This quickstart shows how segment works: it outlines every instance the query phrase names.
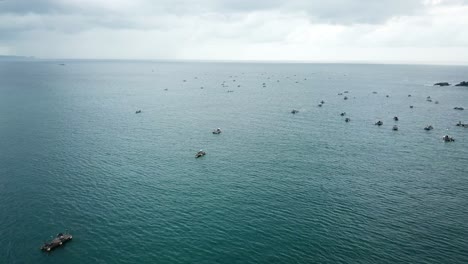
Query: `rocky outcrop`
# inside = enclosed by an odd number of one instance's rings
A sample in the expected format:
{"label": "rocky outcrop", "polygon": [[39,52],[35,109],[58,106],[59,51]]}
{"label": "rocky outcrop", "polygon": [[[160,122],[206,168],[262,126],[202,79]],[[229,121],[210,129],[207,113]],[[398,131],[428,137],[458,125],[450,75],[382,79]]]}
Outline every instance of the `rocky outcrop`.
{"label": "rocky outcrop", "polygon": [[463,81],[458,84],[454,86],[463,86],[468,87],[468,81]]}
{"label": "rocky outcrop", "polygon": [[450,83],[446,82],[438,82],[440,83],[435,83],[434,86],[450,86]]}

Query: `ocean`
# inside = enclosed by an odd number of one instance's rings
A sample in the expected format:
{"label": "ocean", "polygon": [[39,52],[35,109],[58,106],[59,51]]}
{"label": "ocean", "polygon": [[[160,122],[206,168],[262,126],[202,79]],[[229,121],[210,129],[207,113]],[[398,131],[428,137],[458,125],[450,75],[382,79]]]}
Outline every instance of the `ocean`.
{"label": "ocean", "polygon": [[[460,121],[468,124],[468,87],[433,87],[434,82],[446,81],[454,84],[468,80],[468,66],[342,64],[182,62],[73,60],[59,61],[34,60],[15,62],[0,62],[0,263],[363,263],[468,263],[468,129],[455,125]],[[73,240],[50,253],[40,252],[42,242],[65,230],[73,234]],[[455,142],[443,142],[441,137],[447,134],[455,138]],[[207,152],[205,157],[194,159],[200,148]],[[212,130],[219,127],[223,133],[214,136]],[[432,125],[434,130],[424,131],[425,125]],[[382,126],[373,125],[379,120],[384,121]]]}

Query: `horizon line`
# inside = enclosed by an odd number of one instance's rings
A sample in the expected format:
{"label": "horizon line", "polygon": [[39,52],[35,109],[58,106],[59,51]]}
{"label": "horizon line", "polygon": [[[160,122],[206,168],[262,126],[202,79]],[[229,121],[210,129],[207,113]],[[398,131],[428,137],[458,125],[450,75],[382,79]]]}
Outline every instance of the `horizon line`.
{"label": "horizon line", "polygon": [[181,58],[173,59],[151,58],[43,58],[32,56],[10,55],[4,55],[0,54],[0,62],[2,57],[16,58],[24,60],[61,61],[131,61],[154,62],[189,62],[212,63],[269,63],[273,64],[277,63],[304,64],[363,64],[398,65],[405,65],[450,66],[468,66],[468,61],[416,61],[394,60],[273,60],[252,60],[238,59],[240,60],[232,59],[179,59]]}

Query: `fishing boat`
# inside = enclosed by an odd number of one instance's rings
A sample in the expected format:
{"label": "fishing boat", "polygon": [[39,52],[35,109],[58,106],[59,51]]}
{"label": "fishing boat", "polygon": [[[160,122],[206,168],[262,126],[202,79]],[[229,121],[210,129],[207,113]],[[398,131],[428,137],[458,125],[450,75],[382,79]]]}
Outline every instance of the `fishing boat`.
{"label": "fishing boat", "polygon": [[41,250],[48,252],[49,252],[56,248],[61,246],[72,239],[72,235],[67,233],[58,233],[55,238],[48,242],[43,242],[45,243],[41,246]]}
{"label": "fishing boat", "polygon": [[195,156],[195,158],[197,158],[202,157],[206,155],[206,154],[207,153],[202,150],[201,150],[197,152]]}

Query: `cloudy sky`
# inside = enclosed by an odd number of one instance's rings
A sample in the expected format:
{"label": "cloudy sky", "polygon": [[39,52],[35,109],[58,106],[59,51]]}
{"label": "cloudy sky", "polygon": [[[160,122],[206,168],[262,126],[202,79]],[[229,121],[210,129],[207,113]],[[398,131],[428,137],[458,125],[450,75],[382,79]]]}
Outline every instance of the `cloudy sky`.
{"label": "cloudy sky", "polygon": [[36,56],[42,58],[84,58],[240,60],[363,61],[373,61],[468,64],[468,0],[199,0],[195,1],[183,0],[0,0],[0,54]]}

